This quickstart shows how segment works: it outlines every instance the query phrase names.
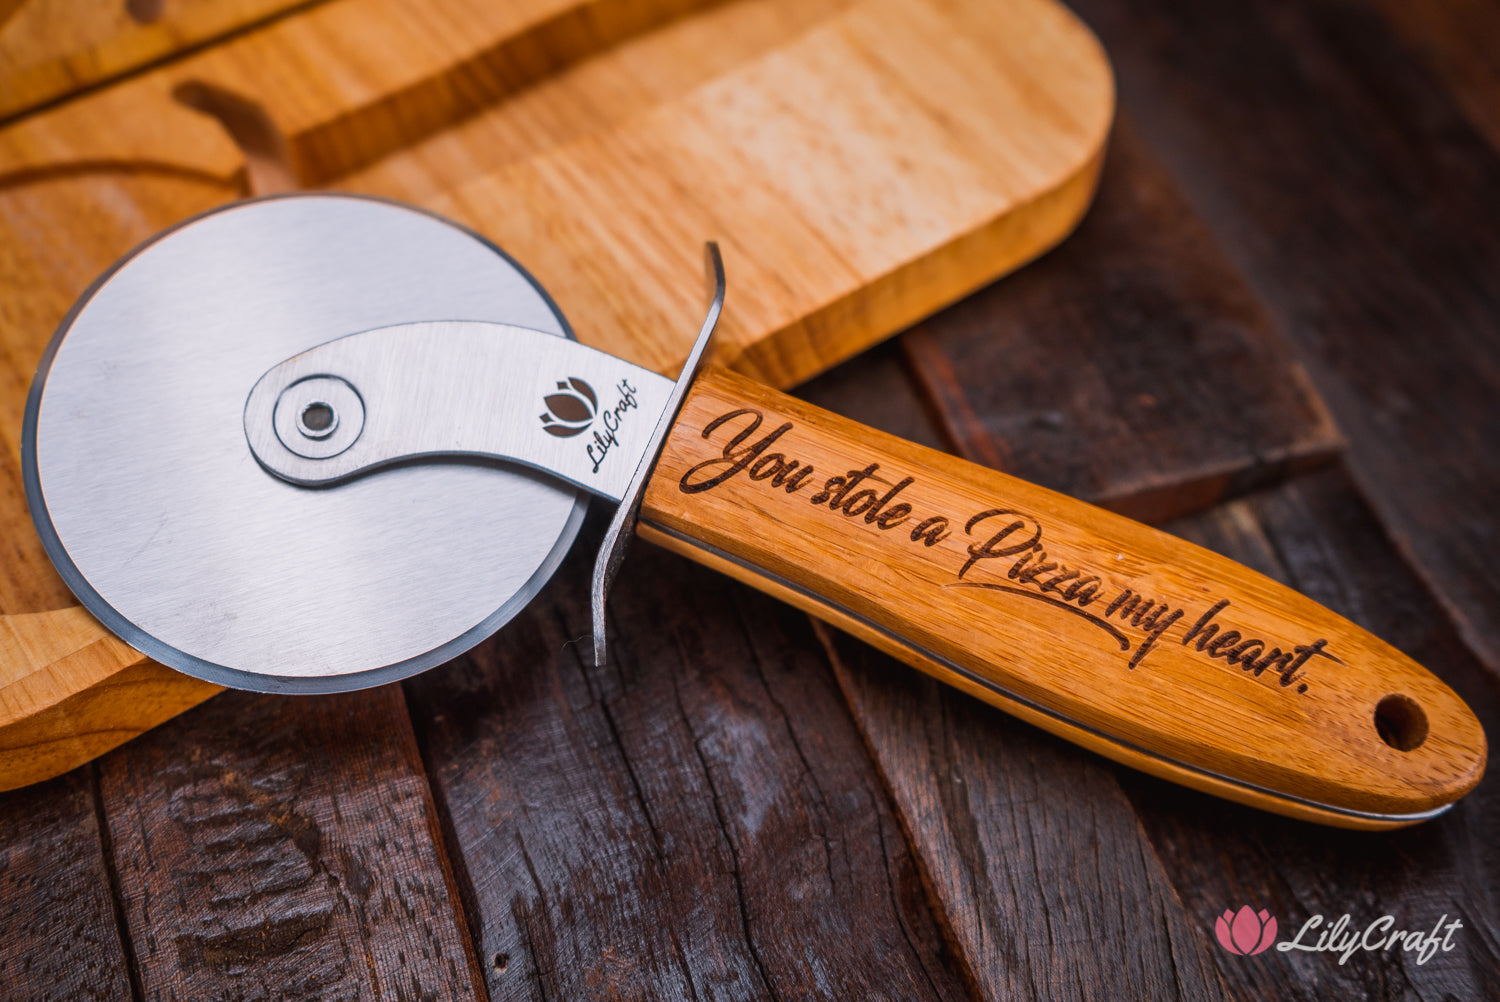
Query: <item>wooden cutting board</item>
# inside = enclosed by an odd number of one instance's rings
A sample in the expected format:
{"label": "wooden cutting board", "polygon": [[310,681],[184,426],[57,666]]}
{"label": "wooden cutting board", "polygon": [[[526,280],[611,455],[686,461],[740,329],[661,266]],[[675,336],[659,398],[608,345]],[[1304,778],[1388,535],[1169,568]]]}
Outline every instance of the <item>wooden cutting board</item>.
{"label": "wooden cutting board", "polygon": [[0,121],[186,49],[201,44],[310,2],[306,0],[0,0]]}
{"label": "wooden cutting board", "polygon": [[529,0],[501,5],[479,0],[328,0],[164,65],[20,117],[0,129],[0,528],[6,553],[0,581],[0,789],[21,785],[90,759],[218,690],[145,661],[88,619],[52,571],[25,512],[19,469],[21,422],[30,373],[72,301],[113,260],[162,227],[242,195],[296,187],[365,191],[421,204],[470,224],[515,255],[553,295],[583,341],[665,372],[676,372],[698,321],[701,243],[714,238],[723,246],[731,291],[713,359],[782,388],[806,379],[1034,257],[1069,233],[1091,199],[1113,110],[1112,75],[1096,40],[1052,0],[748,0],[720,5],[679,0]]}

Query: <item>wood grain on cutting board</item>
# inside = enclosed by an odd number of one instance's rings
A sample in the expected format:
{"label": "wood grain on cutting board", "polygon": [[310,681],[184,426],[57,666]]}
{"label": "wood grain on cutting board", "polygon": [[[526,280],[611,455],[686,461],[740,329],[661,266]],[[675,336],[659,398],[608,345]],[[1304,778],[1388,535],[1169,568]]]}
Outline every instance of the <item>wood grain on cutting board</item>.
{"label": "wood grain on cutting board", "polygon": [[[0,131],[0,294],[0,434],[5,442],[0,505],[7,559],[0,571],[0,610],[10,617],[71,607],[25,517],[18,463],[24,396],[38,357],[70,304],[112,260],[165,225],[252,191],[281,186],[350,188],[412,201],[456,217],[504,246],[549,288],[583,341],[669,373],[677,369],[699,318],[698,256],[705,238],[722,242],[731,281],[715,360],[782,387],[804,380],[1032,258],[1068,234],[1091,199],[1114,107],[1108,63],[1089,31],[1052,0],[962,3],[933,0],[701,3],[684,0],[537,0],[507,5],[437,0],[417,8],[391,0],[329,0],[206,50],[11,122]],[[23,658],[0,688],[0,788],[24,784],[92,757],[210,695],[215,689],[128,656],[101,631],[59,660]],[[128,714],[109,685],[135,682]]]}
{"label": "wood grain on cutting board", "polygon": [[179,52],[316,0],[0,0],[0,119],[4,119]]}

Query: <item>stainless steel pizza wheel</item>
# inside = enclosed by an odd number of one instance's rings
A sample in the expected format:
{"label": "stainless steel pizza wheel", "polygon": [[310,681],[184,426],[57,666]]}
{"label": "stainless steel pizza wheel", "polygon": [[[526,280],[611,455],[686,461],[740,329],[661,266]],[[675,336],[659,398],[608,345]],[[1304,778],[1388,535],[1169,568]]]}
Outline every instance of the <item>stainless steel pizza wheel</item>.
{"label": "stainless steel pizza wheel", "polygon": [[578,532],[588,498],[570,486],[519,468],[467,463],[415,463],[330,490],[307,489],[266,474],[247,447],[243,417],[248,389],[275,363],[341,335],[404,322],[444,320],[498,322],[572,338],[562,314],[525,270],[472,231],[415,209],[361,196],[303,195],[245,202],[187,221],[138,248],[94,284],[63,322],[40,365],[25,414],[23,461],[28,502],[49,555],[86,608],[123,639],[164,664],[214,682],[261,691],[322,692],[379,684],[440,664],[486,637],[518,612],[549,578]]}

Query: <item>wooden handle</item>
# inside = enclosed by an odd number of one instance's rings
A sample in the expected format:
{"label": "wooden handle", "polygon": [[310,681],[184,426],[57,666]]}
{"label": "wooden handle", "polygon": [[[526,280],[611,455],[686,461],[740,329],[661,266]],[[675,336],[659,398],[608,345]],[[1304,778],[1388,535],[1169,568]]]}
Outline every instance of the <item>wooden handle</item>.
{"label": "wooden handle", "polygon": [[698,379],[658,463],[641,507],[640,535],[797,605],[941,679],[1039,726],[1131,766],[1205,791],[1291,816],[1351,828],[1393,828],[1430,817],[1472,789],[1485,769],[1486,741],[1478,719],[1456,694],[1424,668],[1361,628],[1275,581],[1203,548],[1054,492],[861,426],[727,372],[710,370]]}

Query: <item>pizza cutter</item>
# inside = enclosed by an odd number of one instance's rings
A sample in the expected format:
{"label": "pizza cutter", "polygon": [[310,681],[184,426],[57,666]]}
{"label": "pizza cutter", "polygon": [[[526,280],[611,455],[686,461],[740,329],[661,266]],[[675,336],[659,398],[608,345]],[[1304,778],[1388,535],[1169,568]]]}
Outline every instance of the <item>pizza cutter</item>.
{"label": "pizza cutter", "polygon": [[1111,758],[1196,788],[1299,818],[1355,828],[1395,828],[1441,814],[1480,780],[1486,740],[1473,712],[1437,677],[1359,627],[1276,582],[1196,546],[1050,491],[874,431],[722,370],[695,371],[724,299],[724,270],[709,245],[710,308],[677,381],[578,342],[554,302],[520,265],[474,232],[413,207],[352,195],[297,195],[238,203],[185,222],[133,251],[85,293],[48,346],[28,399],[22,447],[27,499],[48,554],[84,606],[126,642],[165,665],[223,685],[280,693],[334,692],[393,681],[445,662],[494,633],[543,587],[574,539],[591,496],[617,505],[593,579],[595,655],[605,658],[603,603],[626,543],[635,533],[781,597],[970,693]]}

